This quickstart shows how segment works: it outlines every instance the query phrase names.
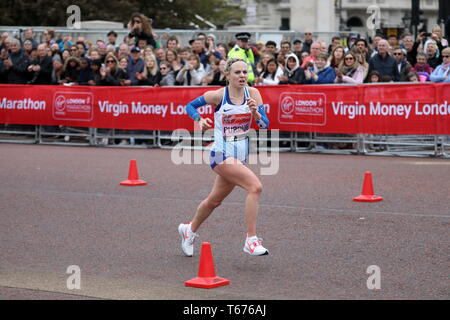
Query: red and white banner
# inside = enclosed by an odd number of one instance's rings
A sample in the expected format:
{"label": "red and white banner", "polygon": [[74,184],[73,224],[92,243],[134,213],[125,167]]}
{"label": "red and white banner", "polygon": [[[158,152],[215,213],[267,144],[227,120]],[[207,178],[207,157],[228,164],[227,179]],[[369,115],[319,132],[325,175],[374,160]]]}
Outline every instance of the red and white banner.
{"label": "red and white banner", "polygon": [[[341,85],[319,85],[313,86],[299,85],[258,86],[264,101],[270,122],[270,129],[278,129],[285,131],[332,133],[413,134],[450,134],[450,84],[384,84],[349,86]],[[215,87],[117,87],[66,86],[0,85],[0,124],[57,125],[104,128],[153,130],[165,130],[170,131],[180,128],[193,129],[193,122],[186,114],[185,107],[188,102],[210,90],[218,89]],[[203,116],[213,119],[214,106],[207,105],[198,110]]]}

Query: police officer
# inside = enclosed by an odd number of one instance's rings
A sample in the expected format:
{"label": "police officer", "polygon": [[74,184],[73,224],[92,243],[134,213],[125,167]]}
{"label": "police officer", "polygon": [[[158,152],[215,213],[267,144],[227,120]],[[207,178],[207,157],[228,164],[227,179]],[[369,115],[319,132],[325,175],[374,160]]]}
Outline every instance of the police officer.
{"label": "police officer", "polygon": [[228,54],[228,58],[240,58],[246,61],[248,65],[248,81],[251,85],[255,78],[254,72],[254,68],[255,60],[252,49],[250,48],[248,44],[251,34],[247,32],[236,33],[236,44],[234,48],[230,50]]}

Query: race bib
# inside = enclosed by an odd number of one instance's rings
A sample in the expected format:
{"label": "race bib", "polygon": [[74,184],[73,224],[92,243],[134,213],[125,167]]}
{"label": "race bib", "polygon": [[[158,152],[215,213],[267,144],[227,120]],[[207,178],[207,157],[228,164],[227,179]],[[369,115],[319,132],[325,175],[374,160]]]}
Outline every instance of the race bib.
{"label": "race bib", "polygon": [[223,136],[225,137],[246,134],[250,129],[252,114],[250,113],[246,113],[242,114],[225,114],[222,116],[222,120]]}

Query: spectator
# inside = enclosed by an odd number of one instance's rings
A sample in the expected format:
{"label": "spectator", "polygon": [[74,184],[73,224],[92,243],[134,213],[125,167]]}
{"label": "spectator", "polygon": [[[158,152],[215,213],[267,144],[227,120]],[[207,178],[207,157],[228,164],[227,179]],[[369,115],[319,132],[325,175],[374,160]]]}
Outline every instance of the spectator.
{"label": "spectator", "polygon": [[436,41],[441,43],[442,47],[443,48],[448,47],[448,40],[445,38],[443,36],[442,30],[440,26],[438,25],[436,25],[432,27],[432,38]]}
{"label": "spectator", "polygon": [[265,69],[261,75],[257,78],[255,80],[255,84],[262,85],[278,85],[280,81],[280,77],[283,76],[284,73],[278,62],[275,58],[273,58],[268,61]]}
{"label": "spectator", "polygon": [[29,54],[29,59],[30,61],[33,60],[37,59],[38,55],[37,54],[37,50],[36,48],[32,48]]}
{"label": "spectator", "polygon": [[409,72],[407,76],[407,81],[410,82],[415,82],[415,83],[419,82],[419,78],[417,73],[415,72]]}
{"label": "spectator", "polygon": [[201,85],[203,77],[206,75],[203,65],[201,64],[199,56],[193,53],[192,53],[187,63],[180,70],[177,75],[176,80],[180,85],[187,86],[197,86]]}
{"label": "spectator", "polygon": [[304,35],[303,52],[308,52],[310,55],[311,51],[311,47],[313,43],[313,35],[311,31],[309,30],[305,30]]}
{"label": "spectator", "polygon": [[388,40],[389,46],[392,48],[399,46],[399,42],[397,36],[395,35],[389,35]]}
{"label": "spectator", "polygon": [[305,60],[309,55],[309,53],[307,52],[302,52],[300,61],[301,61],[303,65],[303,63]]}
{"label": "spectator", "polygon": [[340,63],[337,69],[336,74],[335,83],[341,83],[362,84],[365,78],[364,71],[365,73],[364,67],[360,66],[360,65],[353,51],[350,51],[345,54],[344,59]]}
{"label": "spectator", "polygon": [[372,51],[369,47],[366,40],[362,38],[361,38],[357,40],[352,50],[358,49],[365,55],[364,59],[366,60],[364,61],[368,61],[372,55]]}
{"label": "spectator", "polygon": [[65,50],[69,50],[70,48],[73,44],[71,40],[71,36],[67,35],[65,35],[62,40],[59,44],[60,52],[63,52]]}
{"label": "spectator", "polygon": [[103,40],[98,40],[96,44],[97,45],[97,49],[100,56],[100,59],[104,60],[105,59],[107,54],[106,49],[106,45]]}
{"label": "spectator", "polygon": [[341,46],[341,38],[338,36],[333,36],[331,42],[331,44],[329,45],[327,53],[328,55],[332,55],[332,53],[336,47]]}
{"label": "spectator", "polygon": [[289,41],[282,41],[281,43],[281,47],[280,54],[282,54],[285,58],[289,53],[293,52],[291,50],[291,45]]}
{"label": "spectator", "polygon": [[55,31],[52,29],[46,29],[42,34],[42,42],[46,43],[48,47],[49,46],[50,47],[51,45],[56,43],[55,38]]}
{"label": "spectator", "polygon": [[158,65],[161,61],[165,60],[166,54],[165,50],[162,48],[158,48],[156,49],[155,50],[155,56],[157,60]]}
{"label": "spectator", "polygon": [[118,35],[115,31],[111,30],[113,31],[109,31],[107,35],[108,41],[108,45],[113,45],[115,49],[118,47],[116,43]]}
{"label": "spectator", "polygon": [[391,76],[394,81],[399,81],[399,77],[396,60],[391,56],[390,56],[388,52],[389,46],[388,41],[383,39],[378,42],[378,51],[376,55],[372,57],[369,61],[369,73],[375,70],[379,72],[381,78],[386,75]]}
{"label": "spectator", "polygon": [[276,42],[270,40],[266,42],[265,47],[265,53],[269,54],[275,58],[277,58],[278,53],[277,50],[277,46]]}
{"label": "spectator", "polygon": [[215,74],[219,73],[219,66],[220,60],[218,60],[213,56],[211,56],[211,60],[209,64],[210,68],[209,71],[206,71],[206,75],[205,76],[202,80],[202,85],[206,86],[210,84],[212,81],[215,75]]}
{"label": "spectator", "polygon": [[293,51],[297,56],[299,60],[300,64],[301,64],[302,59],[301,54],[302,54],[303,44],[301,40],[299,39],[294,39],[293,42]]}
{"label": "spectator", "polygon": [[63,64],[61,59],[59,55],[55,55],[52,59],[52,65],[51,84],[56,85],[58,85],[62,83],[62,78]]}
{"label": "spectator", "polygon": [[267,62],[271,59],[276,57],[273,56],[269,53],[263,53],[259,62],[257,63],[256,68],[256,75],[259,76],[263,73],[266,68]]}
{"label": "spectator", "polygon": [[326,42],[323,40],[318,40],[318,41],[320,44],[320,52],[327,54],[328,57],[328,48]]}
{"label": "spectator", "polygon": [[208,63],[208,57],[206,53],[206,50],[204,45],[204,41],[201,39],[195,39],[192,43],[191,47],[193,53],[198,55],[202,64],[204,68],[206,68]]}
{"label": "spectator", "polygon": [[442,56],[440,55],[436,41],[430,39],[425,42],[424,49],[427,55],[427,63],[434,69],[439,65],[442,63]]}
{"label": "spectator", "polygon": [[156,42],[153,35],[153,31],[151,25],[151,20],[144,15],[139,13],[133,13],[130,20],[128,24],[128,28],[130,31],[128,35],[129,39],[134,38],[135,42],[134,46],[137,47],[140,39],[146,40],[147,44],[152,46],[155,49],[159,47]]}
{"label": "spectator", "polygon": [[227,46],[226,45],[222,43],[218,43],[216,49],[216,50],[220,55],[223,58],[221,59],[226,59],[226,58],[228,54]]}
{"label": "spectator", "polygon": [[61,79],[61,83],[74,84],[78,81],[80,70],[80,60],[76,57],[70,57],[65,60],[62,74]]}
{"label": "spectator", "polygon": [[306,83],[313,84],[329,84],[334,83],[336,76],[334,68],[326,66],[328,57],[325,53],[322,53],[317,54],[315,65],[310,66],[311,61],[308,65],[308,69],[305,72],[306,79]]}
{"label": "spectator", "polygon": [[78,47],[76,45],[72,45],[70,48],[70,52],[69,50],[70,56],[71,56],[79,58],[81,58],[80,54],[78,50]]}
{"label": "spectator", "polygon": [[36,40],[34,40],[34,33],[33,29],[29,28],[24,31],[24,42],[28,40],[29,41],[31,42],[32,46],[32,48],[37,48],[38,44]]}
{"label": "spectator", "polygon": [[350,34],[348,38],[347,39],[347,45],[345,49],[346,52],[352,49],[353,47],[356,43],[359,37],[355,34]]}
{"label": "spectator", "polygon": [[225,86],[227,85],[227,81],[225,73],[226,59],[221,59],[219,62],[218,66],[218,70],[215,73],[212,80],[209,84],[209,85],[220,86]]}
{"label": "spectator", "polygon": [[228,58],[240,58],[247,62],[248,70],[248,83],[252,84],[255,78],[254,70],[255,66],[255,61],[253,52],[249,46],[248,42],[251,36],[251,34],[247,32],[236,33],[236,44],[234,48],[228,52]]}
{"label": "spectator", "polygon": [[28,73],[27,69],[30,62],[28,56],[26,55],[21,47],[19,39],[12,38],[9,43],[10,52],[6,59],[3,62],[3,70],[1,71],[9,84],[26,84],[28,80]]}
{"label": "spectator", "polygon": [[408,62],[413,66],[415,65],[417,61],[416,58],[419,46],[423,37],[424,37],[424,33],[420,33],[418,36],[416,41],[415,42],[411,34],[405,34],[402,38],[402,44],[405,49],[406,49],[407,53],[406,57],[407,57]]}
{"label": "spectator", "polygon": [[61,56],[64,63],[70,56],[70,51],[66,49],[64,49],[61,54]]}
{"label": "spectator", "polygon": [[131,50],[131,58],[127,68],[128,79],[131,80],[131,85],[133,86],[138,85],[139,81],[136,77],[136,73],[142,73],[144,69],[145,65],[144,61],[141,57],[141,52],[139,48],[134,46]]}
{"label": "spectator", "polygon": [[169,86],[174,86],[175,84],[175,77],[173,72],[171,69],[171,65],[169,62],[165,61],[161,61],[160,64],[160,75],[161,75],[159,83],[155,85],[158,86],[164,87]]}
{"label": "spectator", "polygon": [[402,49],[398,46],[393,48],[393,57],[395,58],[399,75],[399,81],[403,82],[407,81],[407,76],[411,70],[411,66],[407,60],[406,57],[406,50]]}
{"label": "spectator", "polygon": [[309,64],[313,65],[316,61],[316,59],[317,55],[321,52],[321,44],[318,42],[314,42],[310,47],[310,52],[308,57],[304,59],[303,60],[302,68],[307,69],[305,64]]}
{"label": "spectator", "polygon": [[126,55],[129,55],[130,54],[130,50],[129,46],[125,43],[123,43],[119,45],[118,54],[119,57]]}
{"label": "spectator", "polygon": [[175,36],[170,36],[167,40],[166,44],[166,48],[175,50],[179,49],[179,45],[180,46],[178,38]]}
{"label": "spectator", "polygon": [[372,52],[371,57],[376,56],[374,55],[378,54],[378,45],[381,40],[385,40],[384,39],[383,35],[379,34],[376,34],[373,39],[372,48]]}
{"label": "spectator", "polygon": [[419,52],[417,55],[416,59],[417,63],[416,64],[411,70],[411,71],[416,72],[419,76],[424,76],[426,80],[426,81],[430,81],[430,75],[432,74],[433,70],[427,62],[427,55],[423,52]]}
{"label": "spectator", "polygon": [[91,86],[100,85],[101,77],[100,70],[102,66],[102,60],[98,59],[95,60],[94,60],[90,63],[91,73],[91,78],[88,82],[88,85],[93,85]]}
{"label": "spectator", "polygon": [[328,65],[334,68],[338,68],[342,61],[343,61],[344,57],[345,50],[344,47],[340,46],[336,46],[332,52],[328,62]]}
{"label": "spectator", "polygon": [[373,72],[369,73],[368,80],[369,83],[376,83],[380,82],[381,79],[380,74],[378,71],[371,71]]}
{"label": "spectator", "polygon": [[52,79],[51,80],[53,65],[52,58],[48,56],[47,51],[47,44],[40,44],[37,48],[37,53],[38,55],[37,59],[31,61],[31,63],[28,67],[28,71],[31,75],[31,80],[27,83],[31,84],[44,85],[51,85]]}
{"label": "spectator", "polygon": [[90,61],[86,58],[80,58],[80,69],[79,76],[77,82],[78,85],[88,85],[89,81],[92,80],[92,70],[90,66]]}
{"label": "spectator", "polygon": [[75,46],[78,50],[78,57],[83,58],[85,57],[86,53],[86,47],[84,43],[85,42],[79,41],[77,41]]}
{"label": "spectator", "polygon": [[304,69],[300,67],[300,62],[298,56],[294,53],[292,53],[287,55],[286,59],[286,63],[283,76],[280,76],[280,84],[293,84],[297,85],[304,84],[305,80],[305,76]]}
{"label": "spectator", "polygon": [[145,67],[142,73],[137,73],[135,77],[139,80],[138,85],[143,86],[155,86],[155,84],[159,84],[161,79],[161,75],[159,72],[158,66],[156,61],[156,57],[154,55],[152,56],[147,56],[145,59]]}
{"label": "spectator", "polygon": [[29,40],[25,40],[23,43],[23,50],[25,54],[27,54],[30,59],[31,57],[30,58],[31,53],[32,49],[33,49],[33,45],[31,41]]}
{"label": "spectator", "polygon": [[91,61],[94,60],[103,60],[98,50],[96,49],[90,49],[88,53],[88,57]]}
{"label": "spectator", "polygon": [[192,49],[191,51],[190,47],[183,47],[179,52],[180,61],[183,66],[187,64],[190,57],[192,53]]}
{"label": "spectator", "polygon": [[125,85],[125,81],[127,80],[127,75],[125,71],[118,66],[118,62],[116,57],[112,54],[108,54],[105,59],[105,67],[100,68],[100,73],[101,77],[98,85],[107,86],[116,86]]}
{"label": "spectator", "polygon": [[182,65],[179,58],[176,50],[172,49],[167,49],[165,59],[164,60],[170,63],[172,68],[171,69],[174,73],[175,78],[176,76],[181,68],[182,68]]}
{"label": "spectator", "polygon": [[125,70],[126,72],[127,70],[127,68],[130,60],[128,55],[123,55],[118,58],[119,63],[119,67]]}
{"label": "spectator", "polygon": [[358,62],[361,68],[364,70],[363,79],[365,79],[367,78],[369,66],[366,60],[366,55],[364,51],[362,51],[356,47],[354,45],[353,51]]}
{"label": "spectator", "polygon": [[442,52],[443,63],[436,68],[432,73],[430,77],[431,81],[435,83],[450,83],[450,48],[446,47]]}

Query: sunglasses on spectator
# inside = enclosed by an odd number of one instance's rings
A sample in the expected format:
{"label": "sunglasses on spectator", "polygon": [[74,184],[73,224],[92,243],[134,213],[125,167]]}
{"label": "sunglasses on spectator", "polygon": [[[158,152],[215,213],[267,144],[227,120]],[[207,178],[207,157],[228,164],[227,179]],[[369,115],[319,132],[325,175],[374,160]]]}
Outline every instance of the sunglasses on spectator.
{"label": "sunglasses on spectator", "polygon": [[346,57],[345,59],[346,61],[349,60],[347,61],[354,60],[354,58],[352,57]]}
{"label": "sunglasses on spectator", "polygon": [[304,33],[304,35],[312,35],[312,33]]}
{"label": "sunglasses on spectator", "polygon": [[443,58],[449,58],[450,56],[450,55],[443,55]]}
{"label": "sunglasses on spectator", "polygon": [[403,53],[394,53],[392,54],[398,56],[403,55]]}
{"label": "sunglasses on spectator", "polygon": [[165,70],[169,68],[166,67],[160,67],[160,70]]}
{"label": "sunglasses on spectator", "polygon": [[115,61],[113,60],[107,60],[106,63],[115,63]]}

